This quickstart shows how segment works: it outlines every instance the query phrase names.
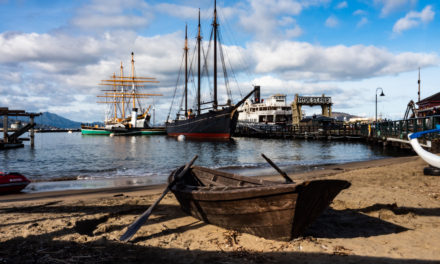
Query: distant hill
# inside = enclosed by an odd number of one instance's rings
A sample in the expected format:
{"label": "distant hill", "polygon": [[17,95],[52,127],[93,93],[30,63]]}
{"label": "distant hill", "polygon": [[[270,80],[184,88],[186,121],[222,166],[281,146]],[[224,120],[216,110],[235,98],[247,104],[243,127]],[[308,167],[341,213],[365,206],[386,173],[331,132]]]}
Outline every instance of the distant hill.
{"label": "distant hill", "polygon": [[[48,112],[44,112],[41,116],[35,117],[36,128],[53,129],[53,128],[66,129],[78,129],[82,126],[80,122],[73,121],[53,113]],[[26,117],[9,117],[8,120],[9,125],[17,121],[18,120],[25,122],[23,123],[28,123],[30,118]],[[3,127],[3,122],[1,122],[0,127]],[[3,120],[3,118],[0,119]]]}
{"label": "distant hill", "polygon": [[359,116],[348,114],[349,113],[337,112],[332,112],[332,117],[336,119],[336,120],[343,121],[344,121],[344,117],[345,118],[345,122],[346,121],[350,120],[350,118],[358,117]]}
{"label": "distant hill", "polygon": [[77,129],[81,127],[81,122],[76,122],[60,116],[56,114],[48,112],[43,112],[43,114],[42,115],[35,118],[35,123],[36,123],[40,126],[46,126],[58,128],[69,129]]}

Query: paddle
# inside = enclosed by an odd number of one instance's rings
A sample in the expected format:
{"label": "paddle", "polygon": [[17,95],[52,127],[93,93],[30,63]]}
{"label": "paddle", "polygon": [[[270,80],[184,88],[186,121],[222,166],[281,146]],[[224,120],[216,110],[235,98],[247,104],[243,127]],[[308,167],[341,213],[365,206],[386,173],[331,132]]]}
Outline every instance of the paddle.
{"label": "paddle", "polygon": [[283,171],[267,157],[263,154],[261,154],[264,159],[276,170],[277,170],[277,172],[285,178],[286,183],[294,183],[294,181]]}
{"label": "paddle", "polygon": [[183,177],[198,157],[196,154],[193,159],[188,163],[187,163],[182,171],[175,177],[174,178],[172,182],[168,184],[168,185],[159,198],[141,215],[130,225],[125,233],[120,237],[120,241],[122,241],[127,242],[138,230],[147,220],[151,214],[154,209],[169,191],[173,185],[175,185],[177,181],[183,178]]}

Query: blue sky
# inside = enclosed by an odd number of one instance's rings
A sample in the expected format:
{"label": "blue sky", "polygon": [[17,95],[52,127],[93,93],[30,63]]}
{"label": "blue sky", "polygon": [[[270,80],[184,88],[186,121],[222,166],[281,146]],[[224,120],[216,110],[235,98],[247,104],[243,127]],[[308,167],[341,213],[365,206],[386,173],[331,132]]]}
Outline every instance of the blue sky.
{"label": "blue sky", "polygon": [[[417,74],[420,66],[422,79],[422,98],[438,92],[440,30],[438,1],[396,0],[365,0],[343,1],[321,0],[273,0],[222,1],[217,2],[225,51],[235,72],[240,92],[244,94],[251,89],[251,85],[261,85],[263,98],[275,93],[285,93],[291,102],[295,93],[302,95],[331,95],[334,103],[333,110],[369,117],[374,116],[376,87],[382,87],[386,96],[379,99],[378,111],[383,117],[397,119],[402,118],[409,100],[417,100]],[[160,83],[149,90],[165,94],[156,101],[156,120],[164,121],[167,115],[181,61],[185,22],[192,42],[196,33],[197,11],[201,7],[204,39],[208,40],[213,1],[177,1],[101,0],[54,1],[0,0],[0,106],[37,112],[50,111],[77,121],[98,121],[104,118],[105,105],[96,104],[99,81],[118,71],[121,60],[129,70],[130,52],[135,52],[137,76],[156,76]],[[240,99],[237,88],[233,93],[235,102]],[[307,114],[319,112],[319,108],[307,109]]]}

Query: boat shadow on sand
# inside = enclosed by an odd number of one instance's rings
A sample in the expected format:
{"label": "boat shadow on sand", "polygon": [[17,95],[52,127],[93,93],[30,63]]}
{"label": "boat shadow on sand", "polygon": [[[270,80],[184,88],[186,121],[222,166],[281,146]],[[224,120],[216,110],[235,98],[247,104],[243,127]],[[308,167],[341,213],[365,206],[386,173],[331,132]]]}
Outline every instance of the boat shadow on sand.
{"label": "boat shadow on sand", "polygon": [[242,248],[235,250],[222,251],[218,250],[196,250],[168,248],[153,246],[142,246],[130,243],[124,243],[102,239],[96,241],[80,243],[71,241],[52,240],[57,236],[57,232],[37,236],[19,237],[3,242],[0,257],[1,263],[98,263],[137,263],[141,262],[158,263],[293,263],[357,263],[420,264],[432,264],[439,262],[435,260],[427,260],[364,256],[351,255],[350,253],[338,252],[321,253],[299,252],[268,252],[248,251]]}
{"label": "boat shadow on sand", "polygon": [[[55,213],[60,214],[58,218],[68,220],[72,223],[54,231],[38,235],[29,235],[25,237],[15,237],[8,240],[3,240],[0,252],[0,262],[11,263],[54,263],[58,261],[69,263],[77,262],[92,263],[96,261],[114,263],[133,263],[147,260],[152,263],[225,263],[259,263],[288,262],[294,261],[300,263],[312,262],[323,263],[418,263],[439,263],[432,261],[413,259],[396,259],[390,258],[353,255],[349,252],[325,252],[317,253],[295,252],[259,252],[248,250],[238,245],[236,249],[226,251],[192,250],[139,245],[135,242],[146,242],[150,239],[168,235],[173,233],[180,234],[192,229],[198,229],[206,224],[196,221],[165,230],[143,236],[137,236],[130,244],[107,239],[103,234],[117,230],[122,230],[127,226],[118,223],[117,219],[121,217],[135,217],[145,209],[145,205],[84,206],[80,205],[67,206],[53,202],[36,206],[1,208],[0,213],[41,214],[43,217],[32,221],[14,223],[13,225],[22,225],[26,228],[35,225],[40,225],[45,213]],[[320,238],[350,238],[375,236],[403,232],[408,229],[365,214],[384,208],[389,208],[389,205],[373,205],[365,208],[352,210],[336,210],[329,208],[310,226],[305,235]],[[186,216],[178,206],[163,204],[158,206],[153,218],[148,221],[146,225],[161,223],[181,218]],[[396,208],[397,212],[410,212],[420,215],[440,215],[440,208],[433,209],[407,208],[402,209]],[[58,240],[67,234],[82,234],[89,238],[82,242]],[[3,223],[0,228],[10,228],[11,224]],[[97,228],[103,225],[107,226],[103,229]]]}
{"label": "boat shadow on sand", "polygon": [[403,232],[409,230],[406,228],[375,217],[369,216],[362,213],[358,210],[344,209],[346,210],[335,210],[331,208],[327,208],[323,213],[305,232],[304,236],[310,236],[318,238],[346,238],[367,237],[391,234]]}
{"label": "boat shadow on sand", "polygon": [[[376,204],[365,208],[355,209],[335,210],[329,206],[305,231],[304,237],[310,236],[318,238],[349,238],[377,236],[403,232],[409,229],[381,219],[377,217],[369,216],[365,214],[380,210],[390,208],[400,214],[409,213],[424,216],[440,216],[440,208],[401,208],[391,205]],[[127,224],[118,224],[115,218],[126,217],[136,217],[142,213],[146,207],[145,205],[121,205],[103,206],[57,205],[58,202],[51,202],[35,206],[15,207],[4,208],[0,209],[0,213],[5,214],[23,213],[27,214],[41,214],[43,217],[46,213],[59,214],[59,217],[50,217],[50,220],[61,219],[72,219],[72,229],[68,232],[91,236],[104,234],[103,232],[96,229],[102,224],[106,225],[106,231],[123,230]],[[176,205],[162,204],[157,207],[154,213],[154,217],[148,220],[145,225],[162,223],[188,216]],[[138,242],[175,233],[179,234],[192,229],[197,229],[207,224],[195,219],[191,224],[184,224],[145,236],[138,236],[131,242]],[[44,217],[39,219],[10,223],[1,223],[0,228],[9,227],[15,225],[31,225],[49,219]],[[96,217],[91,218],[92,215]]]}
{"label": "boat shadow on sand", "polygon": [[[305,235],[321,238],[344,238],[367,237],[403,232],[411,229],[388,222],[400,216],[414,217],[415,216],[440,216],[440,208],[426,208],[404,207],[400,207],[395,204],[385,204],[377,203],[363,208],[355,209],[335,210],[331,208],[327,208],[323,213],[306,231]],[[378,215],[377,217],[366,215],[368,214]]]}

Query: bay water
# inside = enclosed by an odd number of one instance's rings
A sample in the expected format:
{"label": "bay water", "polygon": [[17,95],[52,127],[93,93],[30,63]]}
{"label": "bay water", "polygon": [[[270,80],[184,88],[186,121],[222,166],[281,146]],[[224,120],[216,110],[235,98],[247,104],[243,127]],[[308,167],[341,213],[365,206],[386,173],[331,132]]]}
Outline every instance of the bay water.
{"label": "bay water", "polygon": [[399,155],[402,153],[386,152],[383,148],[374,147],[361,142],[278,139],[234,138],[228,141],[199,141],[187,140],[179,141],[175,138],[165,136],[141,136],[117,137],[86,135],[75,133],[37,133],[35,137],[35,147],[31,148],[28,141],[23,148],[0,151],[0,170],[6,172],[18,172],[24,175],[33,182],[23,191],[28,192],[35,192],[70,189],[98,188],[131,185],[145,185],[165,183],[170,172],[190,161],[195,154],[199,156],[195,164],[248,176],[274,175],[276,171],[260,156],[262,152],[286,172],[304,171],[319,169],[324,165],[370,160]]}

